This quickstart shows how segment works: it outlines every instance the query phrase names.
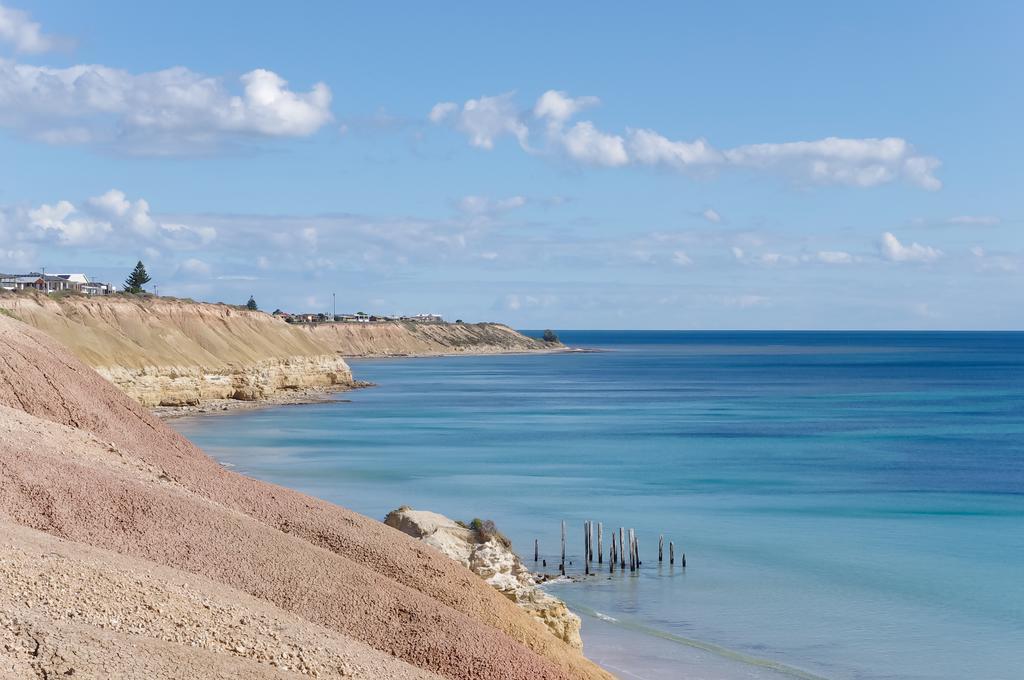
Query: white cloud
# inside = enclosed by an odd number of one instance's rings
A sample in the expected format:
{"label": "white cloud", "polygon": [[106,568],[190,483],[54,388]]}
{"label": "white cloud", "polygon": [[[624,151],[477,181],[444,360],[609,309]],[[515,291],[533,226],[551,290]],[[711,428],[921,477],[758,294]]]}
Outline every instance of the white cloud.
{"label": "white cloud", "polygon": [[557,297],[549,294],[537,295],[527,295],[515,293],[507,294],[496,304],[496,306],[507,311],[519,311],[528,308],[540,308],[549,307],[555,305],[558,301]]}
{"label": "white cloud", "polygon": [[843,251],[819,251],[816,256],[816,259],[821,262],[829,264],[844,264],[852,262],[853,260],[852,256],[848,253]]}
{"label": "white cloud", "polygon": [[903,244],[890,232],[885,232],[882,236],[880,244],[880,251],[883,258],[895,262],[932,262],[943,255],[942,251],[929,246],[925,246],[915,242],[908,245]]}
{"label": "white cloud", "polygon": [[0,4],[0,43],[9,43],[16,51],[24,53],[42,53],[56,48],[64,41],[44,33],[40,24],[31,20],[29,14],[21,10],[10,8]]}
{"label": "white cloud", "polygon": [[222,80],[179,67],[139,74],[97,65],[80,65],[59,69],[0,60],[0,125],[15,128],[47,143],[62,144],[94,142],[112,144],[138,154],[176,154],[214,149],[221,144],[241,137],[298,137],[311,135],[331,120],[329,87],[319,82],[306,93],[293,92],[278,74],[258,68],[240,77],[241,93],[232,92]]}
{"label": "white cloud", "polygon": [[674,265],[681,266],[688,266],[693,264],[693,260],[688,255],[685,251],[678,250],[673,252],[671,260]]}
{"label": "white cloud", "polygon": [[4,263],[4,273],[16,270],[25,270],[30,267],[34,252],[25,248],[11,249],[0,247],[0,263]]}
{"label": "white cloud", "polygon": [[712,208],[708,208],[701,213],[702,217],[708,221],[716,224],[721,222],[722,218],[720,214]]}
{"label": "white cloud", "polygon": [[51,235],[62,245],[77,246],[101,241],[112,229],[111,223],[80,214],[73,204],[67,201],[60,201],[53,205],[42,205],[28,212],[28,227],[44,240],[48,239]]}
{"label": "white cloud", "polygon": [[695,166],[721,165],[724,160],[724,156],[704,139],[698,139],[692,142],[672,141],[650,129],[629,130],[629,148],[634,162],[646,165],[661,165],[680,170]]}
{"label": "white cloud", "polygon": [[622,137],[615,135],[609,135],[601,132],[589,121],[583,121],[576,124],[561,136],[561,143],[569,157],[582,163],[611,167],[625,165],[630,161]]}
{"label": "white cloud", "polygon": [[586,96],[573,98],[563,91],[547,90],[537,101],[533,110],[534,117],[541,119],[547,119],[555,124],[561,124],[568,120],[585,108],[599,104],[600,100],[593,96]]}
{"label": "white cloud", "polygon": [[89,249],[142,247],[155,256],[159,254],[157,247],[174,250],[199,248],[210,244],[216,237],[216,230],[211,227],[190,225],[159,220],[151,216],[148,202],[142,199],[130,201],[123,192],[115,189],[77,205],[67,200],[62,200],[52,204],[43,204],[22,212],[8,210],[7,227],[7,240],[29,244],[38,243]]}
{"label": "white cloud", "polygon": [[982,270],[993,270],[1007,272],[1012,272],[1017,271],[1020,267],[1020,258],[1007,255],[1008,254],[990,254],[986,249],[979,245],[975,245],[968,250],[974,257]]}
{"label": "white cloud", "polygon": [[433,123],[437,124],[442,122],[458,110],[458,106],[453,102],[439,102],[433,106],[429,114],[429,120]]}
{"label": "white cloud", "polygon": [[513,100],[514,93],[511,92],[495,96],[486,96],[466,101],[461,110],[453,102],[442,102],[435,105],[430,112],[430,121],[436,124],[451,121],[457,129],[469,137],[471,145],[488,150],[493,149],[495,139],[506,134],[516,137],[520,145],[526,148],[529,134],[527,126],[522,122]]}
{"label": "white cloud", "polygon": [[[179,271],[191,276],[204,278],[210,276],[212,270],[209,264],[201,260],[194,258],[189,258],[182,262],[179,268]],[[221,279],[226,277],[217,277]]]}
{"label": "white cloud", "polygon": [[907,142],[899,137],[851,139],[831,137],[816,141],[744,145],[723,151],[726,162],[735,166],[762,169],[788,169],[814,182],[869,187],[890,182],[901,177],[928,190],[938,190],[942,183],[931,174],[940,164],[937,159],[918,156]]}
{"label": "white cloud", "polygon": [[745,258],[745,253],[743,249],[736,246],[730,247],[734,258],[739,261],[743,261]]}
{"label": "white cloud", "polygon": [[733,296],[720,296],[719,301],[724,305],[730,307],[736,307],[743,309],[759,306],[764,306],[770,304],[770,298],[760,295],[748,294]]}
{"label": "white cloud", "polygon": [[493,199],[482,196],[469,195],[462,198],[457,205],[458,209],[464,213],[474,215],[495,215],[523,207],[529,202],[525,197],[517,195],[502,199]]}
{"label": "white cloud", "polygon": [[216,230],[209,227],[196,227],[179,223],[158,221],[151,216],[149,204],[144,198],[131,202],[121,190],[113,189],[100,196],[91,198],[86,202],[90,212],[103,216],[121,228],[133,232],[143,239],[171,248],[184,247],[196,247],[209,244],[216,236]]}
{"label": "white cloud", "polygon": [[434,123],[449,121],[468,136],[473,146],[491,149],[496,137],[506,134],[514,135],[526,151],[537,152],[526,144],[533,127],[543,126],[549,146],[542,151],[561,153],[582,164],[614,167],[630,165],[656,166],[681,171],[690,171],[744,168],[787,175],[800,182],[870,187],[901,180],[931,191],[941,189],[941,182],[934,173],[941,163],[938,159],[917,153],[910,143],[899,137],[873,138],[851,138],[829,137],[817,140],[743,145],[720,150],[703,138],[686,141],[673,140],[653,130],[627,127],[625,136],[603,131],[591,121],[569,122],[580,110],[600,103],[596,97],[573,97],[563,91],[548,90],[539,97],[530,114],[518,112],[512,100],[512,93],[466,101],[461,110],[453,102],[443,102],[434,106],[428,117]]}
{"label": "white cloud", "polygon": [[315,249],[318,241],[318,232],[316,228],[312,227],[306,227],[301,230],[300,234],[302,241],[306,243],[311,248]]}
{"label": "white cloud", "polygon": [[1000,224],[1000,217],[992,216],[961,215],[950,218],[949,223],[957,225],[982,226],[992,226]]}

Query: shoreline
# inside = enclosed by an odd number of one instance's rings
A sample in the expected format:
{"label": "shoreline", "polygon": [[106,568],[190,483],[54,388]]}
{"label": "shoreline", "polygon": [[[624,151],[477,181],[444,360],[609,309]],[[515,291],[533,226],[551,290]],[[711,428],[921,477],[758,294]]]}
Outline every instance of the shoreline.
{"label": "shoreline", "polygon": [[[226,399],[214,399],[191,405],[177,406],[156,406],[149,409],[151,413],[162,420],[167,420],[200,415],[224,415],[236,412],[283,406],[292,406],[316,404],[342,400],[332,399],[333,395],[378,386],[370,381],[355,380],[354,384],[345,386],[317,387],[282,391],[264,399],[252,400]],[[561,347],[557,348],[516,351],[486,352],[475,351],[467,352],[364,355],[340,356],[346,361],[402,359],[420,359],[479,356],[515,356],[588,353],[600,353],[606,350],[584,348]]]}
{"label": "shoreline", "polygon": [[282,406],[293,406],[314,404],[332,401],[345,401],[332,399],[333,395],[373,387],[377,384],[367,381],[355,381],[354,385],[311,388],[283,391],[266,398],[257,400],[215,399],[193,405],[177,406],[156,406],[149,409],[152,414],[162,420],[167,420],[200,415],[224,415],[235,412]]}
{"label": "shoreline", "polygon": [[355,360],[404,359],[461,357],[482,356],[516,356],[589,353],[601,353],[607,351],[599,349],[579,348],[562,346],[562,347],[527,350],[480,351],[421,353],[410,353],[345,355],[341,355],[345,361]]}

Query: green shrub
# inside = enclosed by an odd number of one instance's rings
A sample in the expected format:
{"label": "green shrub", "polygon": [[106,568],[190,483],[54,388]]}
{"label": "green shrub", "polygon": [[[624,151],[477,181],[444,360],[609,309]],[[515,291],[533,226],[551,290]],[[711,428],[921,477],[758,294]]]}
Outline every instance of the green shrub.
{"label": "green shrub", "polygon": [[495,523],[491,520],[482,520],[479,518],[474,518],[470,523],[468,528],[472,530],[476,535],[477,540],[482,543],[494,539],[506,548],[511,548],[511,541],[499,531],[497,529]]}

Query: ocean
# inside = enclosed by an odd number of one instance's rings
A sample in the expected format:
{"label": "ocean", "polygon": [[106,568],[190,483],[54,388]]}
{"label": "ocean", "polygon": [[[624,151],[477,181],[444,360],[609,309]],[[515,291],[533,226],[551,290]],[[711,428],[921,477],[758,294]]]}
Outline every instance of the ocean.
{"label": "ocean", "polygon": [[[637,573],[603,570],[588,580],[549,586],[582,616],[585,653],[623,678],[1019,679],[1024,676],[1024,333],[807,332],[562,332],[565,343],[603,352],[351,361],[354,374],[379,386],[339,395],[331,402],[173,420],[170,424],[234,470],[316,495],[377,518],[403,504],[463,519],[490,518],[508,535],[529,566],[535,537],[551,572],[556,570],[561,520],[568,522],[570,571],[581,571],[584,520],[637,529],[643,564]],[[686,554],[686,568],[656,561],[659,534]]]}

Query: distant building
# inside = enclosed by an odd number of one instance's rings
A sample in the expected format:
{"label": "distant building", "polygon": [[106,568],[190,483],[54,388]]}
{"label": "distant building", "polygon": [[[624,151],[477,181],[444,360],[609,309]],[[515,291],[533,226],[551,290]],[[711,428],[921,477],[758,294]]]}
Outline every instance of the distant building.
{"label": "distant building", "polygon": [[412,316],[405,316],[401,317],[401,321],[409,321],[419,323],[443,323],[443,316],[436,314],[419,314]]}
{"label": "distant building", "polygon": [[89,295],[107,295],[117,291],[112,284],[93,281],[84,274],[58,274],[54,275],[31,272],[27,274],[0,274],[0,288],[7,290],[37,290],[45,293],[62,292],[66,291],[83,293]]}

